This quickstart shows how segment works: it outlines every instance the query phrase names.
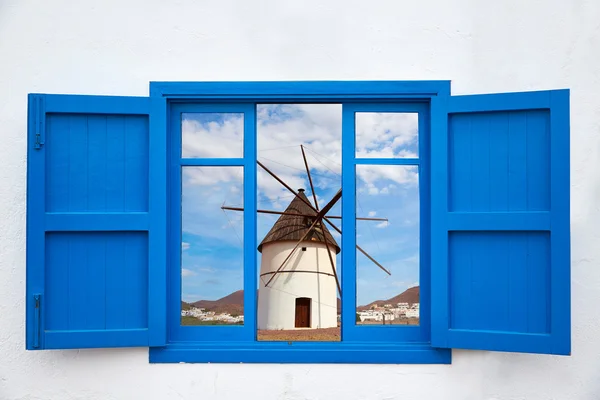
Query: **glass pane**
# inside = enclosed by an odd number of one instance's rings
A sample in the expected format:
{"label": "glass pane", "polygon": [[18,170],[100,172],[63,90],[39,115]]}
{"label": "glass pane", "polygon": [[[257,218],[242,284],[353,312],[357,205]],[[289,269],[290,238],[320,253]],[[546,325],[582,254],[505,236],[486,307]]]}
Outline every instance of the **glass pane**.
{"label": "glass pane", "polygon": [[[419,325],[419,268],[420,262],[419,251],[420,219],[418,170],[416,166],[380,165],[356,165],[356,242],[375,262],[357,250],[357,313],[356,320],[358,325]],[[392,275],[387,274],[382,267],[388,270]]]}
{"label": "glass pane", "polygon": [[[330,226],[315,222],[316,211],[323,209],[341,188],[341,104],[296,105],[269,104],[257,106],[258,160],[274,174],[299,194],[298,198],[264,169],[258,170],[258,223],[257,242],[258,288],[258,340],[271,341],[339,341],[341,304],[337,282],[341,282],[341,236]],[[334,200],[327,215],[337,227],[341,229],[341,198]],[[315,201],[308,176],[306,165],[309,169],[317,201]]]}
{"label": "glass pane", "polygon": [[243,325],[244,319],[243,296],[243,211],[221,209],[224,203],[243,210],[243,167],[182,167],[182,187],[181,300],[181,325]]}
{"label": "glass pane", "polygon": [[182,141],[182,157],[187,158],[238,158],[243,157],[243,149],[244,113],[182,113],[181,129]]}
{"label": "glass pane", "polygon": [[418,113],[403,113],[383,112],[379,113],[369,112],[358,112],[355,114],[356,132],[356,158],[414,158],[418,157]]}

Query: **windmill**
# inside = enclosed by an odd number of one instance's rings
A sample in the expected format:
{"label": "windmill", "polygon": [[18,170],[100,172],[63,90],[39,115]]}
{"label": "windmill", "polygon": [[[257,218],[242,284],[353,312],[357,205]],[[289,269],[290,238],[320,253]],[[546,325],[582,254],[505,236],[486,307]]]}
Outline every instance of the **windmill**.
{"label": "windmill", "polygon": [[[325,223],[340,234],[343,232],[330,220],[342,217],[327,215],[343,195],[341,188],[323,207],[319,206],[304,148],[300,145],[303,159],[312,194],[314,205],[309,200],[302,189],[294,190],[273,172],[258,160],[257,164],[295,196],[284,211],[266,210],[256,210],[260,213],[281,215],[257,247],[261,255],[260,280],[258,302],[258,330],[286,329],[326,328],[337,327],[337,293],[341,296],[341,288],[336,265],[336,256],[341,250]],[[356,244],[356,248],[388,275],[392,274],[364,250]],[[374,218],[358,217],[357,220],[388,221],[384,218]],[[223,210],[243,211],[243,208],[223,206]]]}

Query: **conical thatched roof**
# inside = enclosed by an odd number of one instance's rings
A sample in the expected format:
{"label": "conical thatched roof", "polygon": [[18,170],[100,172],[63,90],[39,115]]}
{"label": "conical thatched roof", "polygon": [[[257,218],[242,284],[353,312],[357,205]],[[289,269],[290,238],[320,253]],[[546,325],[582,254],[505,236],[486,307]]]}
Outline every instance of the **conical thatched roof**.
{"label": "conical thatched roof", "polygon": [[[292,241],[296,242],[302,238],[315,220],[311,217],[288,215],[281,215],[262,241],[258,246],[258,250],[262,252],[262,246],[267,243],[278,241]],[[301,200],[298,196],[310,203],[305,194],[303,189],[299,189],[299,195],[295,197],[284,212],[313,216],[318,214]],[[327,243],[334,246],[337,254],[342,251],[323,222],[321,226],[324,232],[322,232],[320,227],[316,227],[306,238],[305,241],[313,241],[325,243],[323,233],[327,239]]]}

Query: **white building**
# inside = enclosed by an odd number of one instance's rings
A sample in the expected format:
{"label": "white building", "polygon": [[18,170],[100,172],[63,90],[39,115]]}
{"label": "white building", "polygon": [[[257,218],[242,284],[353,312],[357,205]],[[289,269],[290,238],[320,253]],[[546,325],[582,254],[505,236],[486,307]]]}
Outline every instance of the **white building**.
{"label": "white building", "polygon": [[[258,250],[262,253],[261,260],[258,302],[258,329],[281,330],[304,328],[328,328],[337,326],[337,287],[334,274],[336,254],[341,250],[325,226],[316,228],[289,257],[297,242],[301,239],[313,222],[312,218],[303,216],[281,215],[274,225],[259,245]],[[296,196],[284,212],[307,215],[317,214]],[[305,201],[309,201],[301,188],[298,195]],[[328,254],[329,250],[333,263],[333,268]]]}

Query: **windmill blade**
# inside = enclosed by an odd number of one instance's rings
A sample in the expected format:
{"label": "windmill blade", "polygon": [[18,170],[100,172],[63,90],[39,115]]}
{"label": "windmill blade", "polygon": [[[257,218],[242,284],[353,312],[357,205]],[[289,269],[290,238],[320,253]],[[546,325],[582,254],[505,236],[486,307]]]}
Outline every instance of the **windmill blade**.
{"label": "windmill blade", "polygon": [[270,278],[265,285],[266,288],[274,278],[281,270],[292,255],[299,246],[304,239],[310,234],[317,224],[319,224],[323,217],[335,204],[341,197],[342,193],[342,188],[336,194],[324,208],[316,215],[315,219],[309,228],[284,260],[280,266]]}
{"label": "windmill blade", "polygon": [[[314,217],[314,215],[305,214],[280,211],[259,209],[255,212],[262,213],[280,215],[297,216],[310,217]],[[360,217],[356,217],[357,220],[373,221],[388,221],[388,218]],[[244,208],[240,207],[223,206],[220,208],[224,210],[239,211],[244,211]],[[336,219],[341,219],[341,216],[327,216],[327,218]]]}
{"label": "windmill blade", "polygon": [[[278,177],[266,167],[259,161],[256,162],[268,173],[275,179],[279,182],[287,189],[316,212],[318,211],[308,202],[298,195],[298,193],[296,192]],[[364,254],[380,268],[389,275],[392,274],[373,258],[369,255],[361,248],[356,244],[356,248]],[[326,217],[324,215],[323,220],[325,221],[334,229],[339,233],[342,234],[342,231]]]}
{"label": "windmill blade", "polygon": [[356,245],[356,248],[362,253],[370,260],[373,262],[380,268],[389,275],[391,275],[390,271],[388,270],[379,263],[371,256],[364,250],[360,247],[361,246]]}
{"label": "windmill blade", "polygon": [[319,208],[316,195],[313,184],[308,164],[303,145],[300,145],[303,158],[308,177],[311,190],[315,204],[315,208],[318,210]]}

